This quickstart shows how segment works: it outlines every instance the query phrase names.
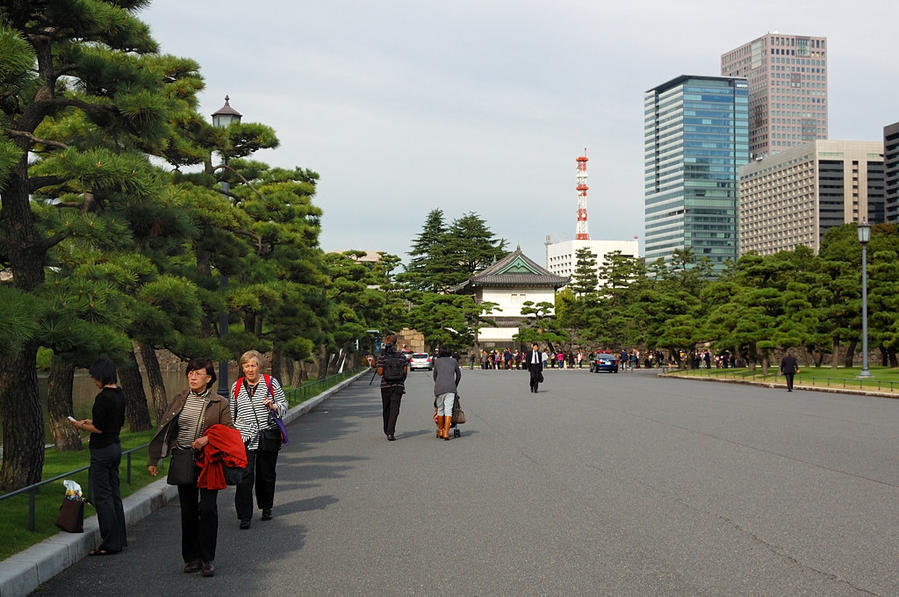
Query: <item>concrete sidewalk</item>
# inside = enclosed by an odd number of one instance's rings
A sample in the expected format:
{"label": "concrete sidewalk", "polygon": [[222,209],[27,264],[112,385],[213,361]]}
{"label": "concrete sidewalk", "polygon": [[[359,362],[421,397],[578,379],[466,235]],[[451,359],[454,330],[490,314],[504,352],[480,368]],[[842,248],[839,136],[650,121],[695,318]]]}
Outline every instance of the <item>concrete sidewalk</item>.
{"label": "concrete sidewalk", "polygon": [[[95,515],[84,520],[84,533],[71,533],[61,532],[24,551],[10,557],[0,563],[0,597],[16,597],[28,595],[40,585],[86,556],[100,542],[99,529]],[[177,487],[168,485],[165,479],[161,479],[136,492],[123,500],[126,522],[129,526],[153,513],[177,497]],[[283,419],[286,426],[305,414],[370,371],[363,371],[297,406],[290,409]]]}

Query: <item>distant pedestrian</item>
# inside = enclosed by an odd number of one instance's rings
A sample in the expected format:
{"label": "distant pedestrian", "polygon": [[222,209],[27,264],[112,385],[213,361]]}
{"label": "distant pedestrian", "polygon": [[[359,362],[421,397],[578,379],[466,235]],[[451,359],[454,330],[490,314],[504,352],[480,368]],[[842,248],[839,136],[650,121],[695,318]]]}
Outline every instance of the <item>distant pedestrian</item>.
{"label": "distant pedestrian", "polygon": [[405,356],[398,352],[395,346],[396,342],[396,335],[388,335],[385,339],[385,351],[378,357],[377,366],[377,372],[381,377],[380,387],[382,400],[383,429],[388,441],[395,441],[395,429],[402,397],[405,392],[404,382],[407,376],[407,362]]}
{"label": "distant pedestrian", "polygon": [[121,458],[120,430],[125,420],[125,396],[117,384],[116,367],[110,359],[102,357],[89,368],[89,373],[100,392],[96,397],[92,409],[92,419],[71,420],[71,424],[81,430],[89,431],[90,468],[89,473],[90,493],[97,515],[101,542],[99,546],[89,551],[87,555],[94,556],[117,554],[127,545],[125,516],[120,492],[119,469]]}
{"label": "distant pedestrian", "polygon": [[527,354],[526,358],[527,365],[530,375],[530,389],[532,393],[538,393],[538,385],[542,378],[542,372],[546,357],[545,353],[541,354],[537,344],[535,343]]}
{"label": "distant pedestrian", "polygon": [[787,391],[792,392],[794,376],[795,374],[799,373],[798,363],[795,357],[788,351],[786,355],[783,358],[780,365],[780,370],[786,378]]}
{"label": "distant pedestrian", "polygon": [[433,373],[435,398],[434,405],[436,409],[438,432],[438,437],[447,441],[450,440],[450,428],[452,424],[452,412],[455,401],[459,383],[461,379],[461,370],[456,360],[451,358],[448,350],[441,349],[437,358],[434,363]]}

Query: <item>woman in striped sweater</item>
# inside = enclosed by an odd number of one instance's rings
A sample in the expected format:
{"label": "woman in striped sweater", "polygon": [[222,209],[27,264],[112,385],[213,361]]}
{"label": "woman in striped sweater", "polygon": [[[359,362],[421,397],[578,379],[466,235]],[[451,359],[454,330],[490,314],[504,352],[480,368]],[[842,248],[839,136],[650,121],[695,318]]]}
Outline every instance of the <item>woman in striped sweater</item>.
{"label": "woman in striped sweater", "polygon": [[235,506],[241,529],[249,529],[253,512],[253,494],[254,484],[257,505],[262,511],[262,521],[271,520],[276,478],[276,466],[281,441],[270,441],[265,438],[265,429],[271,430],[269,434],[280,436],[280,430],[268,413],[274,413],[281,417],[286,413],[288,406],[286,397],[280,383],[273,377],[261,374],[262,355],[253,349],[241,355],[240,363],[244,376],[233,383],[229,397],[232,418],[246,445],[248,463],[243,477],[236,487]]}

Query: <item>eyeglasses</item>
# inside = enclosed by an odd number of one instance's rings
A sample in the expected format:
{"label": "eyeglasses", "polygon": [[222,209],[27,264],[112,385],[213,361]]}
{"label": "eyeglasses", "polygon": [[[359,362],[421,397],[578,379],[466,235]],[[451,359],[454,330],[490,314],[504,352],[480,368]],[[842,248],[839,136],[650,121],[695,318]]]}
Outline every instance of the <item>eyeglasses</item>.
{"label": "eyeglasses", "polygon": [[198,370],[194,370],[187,373],[187,377],[194,376],[208,376],[209,374],[205,369],[202,369]]}

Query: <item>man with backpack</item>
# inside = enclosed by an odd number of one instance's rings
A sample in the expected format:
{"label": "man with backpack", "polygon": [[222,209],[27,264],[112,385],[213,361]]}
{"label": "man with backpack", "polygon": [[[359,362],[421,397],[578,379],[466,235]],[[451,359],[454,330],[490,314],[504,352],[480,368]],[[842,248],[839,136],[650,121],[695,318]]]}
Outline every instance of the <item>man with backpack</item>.
{"label": "man with backpack", "polygon": [[377,374],[381,376],[380,386],[382,399],[383,430],[389,441],[395,441],[395,429],[400,407],[401,398],[405,391],[404,384],[406,377],[408,363],[405,356],[396,350],[396,335],[388,335],[385,339],[385,350],[377,359]]}

